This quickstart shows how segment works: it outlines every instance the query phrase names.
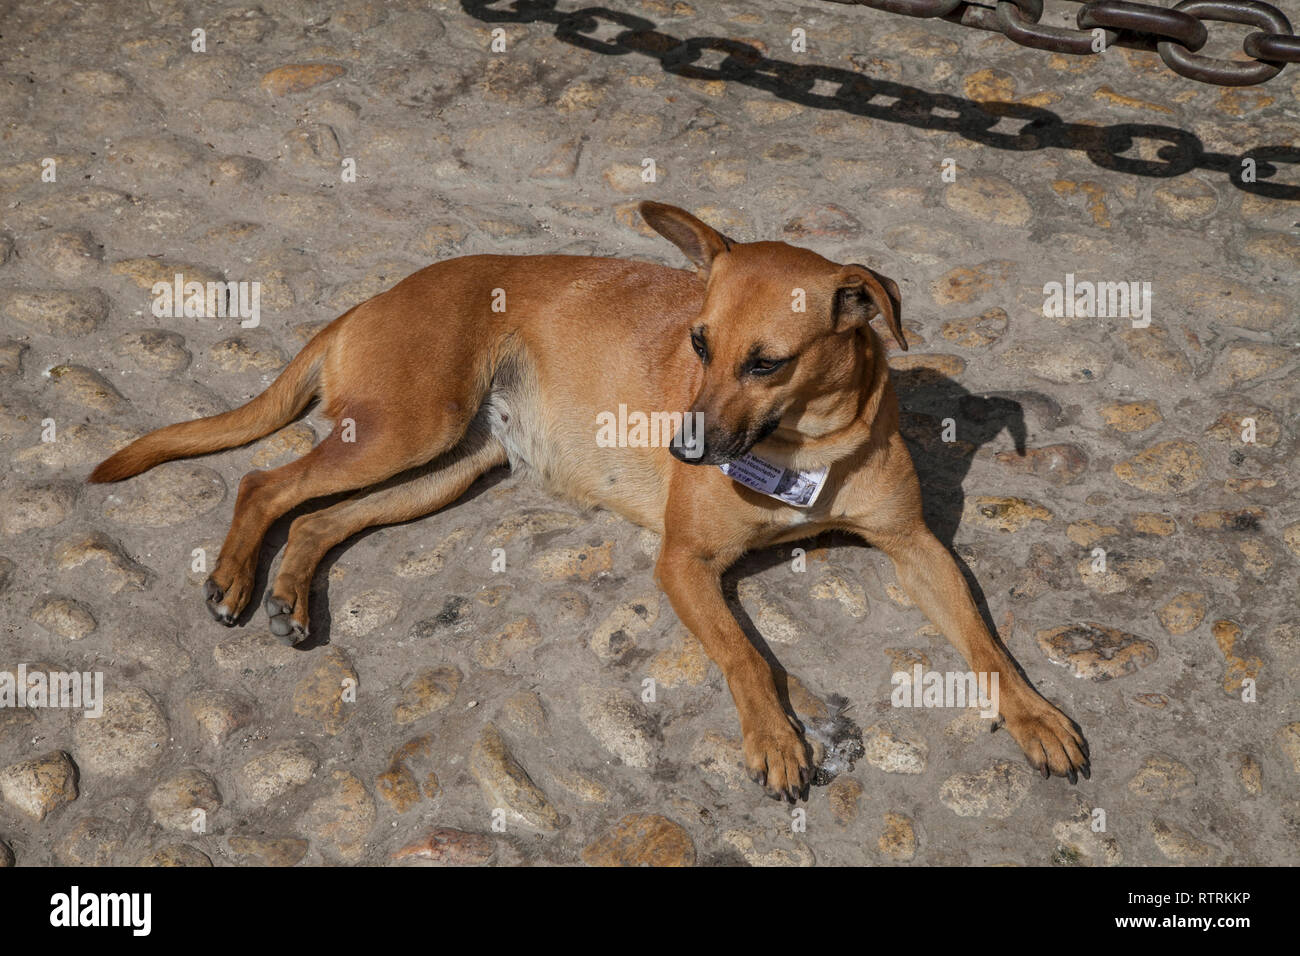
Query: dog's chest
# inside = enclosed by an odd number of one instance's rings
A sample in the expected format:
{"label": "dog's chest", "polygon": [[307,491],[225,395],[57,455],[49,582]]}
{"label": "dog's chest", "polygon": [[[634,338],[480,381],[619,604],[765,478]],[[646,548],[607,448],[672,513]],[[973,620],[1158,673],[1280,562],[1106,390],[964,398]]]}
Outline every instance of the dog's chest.
{"label": "dog's chest", "polygon": [[814,537],[824,531],[833,530],[835,525],[826,509],[819,507],[815,509],[799,509],[788,507],[781,507],[779,511],[769,516],[764,529],[763,540],[760,547]]}

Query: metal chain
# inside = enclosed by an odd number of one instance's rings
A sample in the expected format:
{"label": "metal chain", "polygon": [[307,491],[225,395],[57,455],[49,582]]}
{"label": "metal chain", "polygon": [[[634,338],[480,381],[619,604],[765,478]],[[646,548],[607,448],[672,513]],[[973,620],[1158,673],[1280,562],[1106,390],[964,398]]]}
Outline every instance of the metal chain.
{"label": "metal chain", "polygon": [[[1300,41],[1286,16],[1276,8],[1258,0],[1182,0],[1171,8],[1124,0],[1070,0],[1084,3],[1076,16],[1077,30],[1040,24],[1044,0],[990,0],[992,6],[961,0],[828,0],[835,3],[861,5],[918,18],[937,18],[1000,34],[1022,46],[1075,55],[1094,55],[1114,46],[1157,51],[1168,68],[1189,79],[1225,86],[1244,86],[1262,83],[1276,76],[1286,64],[1300,62]],[[1210,39],[1206,22],[1227,22],[1257,27],[1243,41],[1243,50],[1249,60],[1233,60],[1197,55]]]}

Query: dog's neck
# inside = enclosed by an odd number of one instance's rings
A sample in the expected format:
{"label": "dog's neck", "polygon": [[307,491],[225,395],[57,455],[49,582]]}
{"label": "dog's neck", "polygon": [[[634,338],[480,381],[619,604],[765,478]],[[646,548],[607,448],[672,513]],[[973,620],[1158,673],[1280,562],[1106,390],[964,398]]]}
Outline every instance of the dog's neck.
{"label": "dog's neck", "polygon": [[860,331],[862,337],[857,343],[861,359],[858,370],[857,413],[849,423],[835,430],[814,436],[780,426],[769,436],[754,446],[750,453],[774,465],[799,470],[814,470],[869,453],[872,446],[879,440],[882,423],[878,421],[889,386],[889,366],[884,353],[883,343],[869,326]]}

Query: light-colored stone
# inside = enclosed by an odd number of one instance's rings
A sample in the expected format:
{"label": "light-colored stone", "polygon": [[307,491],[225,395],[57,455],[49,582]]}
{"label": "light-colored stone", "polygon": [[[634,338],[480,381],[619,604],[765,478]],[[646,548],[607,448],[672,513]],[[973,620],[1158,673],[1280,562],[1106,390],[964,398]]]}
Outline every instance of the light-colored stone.
{"label": "light-colored stone", "polygon": [[77,769],[66,753],[55,751],[45,755],[9,765],[0,771],[0,795],[9,806],[38,822],[44,820],[47,815],[61,805],[76,800],[78,796]]}
{"label": "light-colored stone", "polygon": [[547,796],[533,781],[527,772],[517,761],[498,730],[490,724],[484,728],[469,757],[469,770],[479,785],[490,811],[504,811],[509,822],[542,831],[555,831],[566,825],[568,821],[558,813]]}

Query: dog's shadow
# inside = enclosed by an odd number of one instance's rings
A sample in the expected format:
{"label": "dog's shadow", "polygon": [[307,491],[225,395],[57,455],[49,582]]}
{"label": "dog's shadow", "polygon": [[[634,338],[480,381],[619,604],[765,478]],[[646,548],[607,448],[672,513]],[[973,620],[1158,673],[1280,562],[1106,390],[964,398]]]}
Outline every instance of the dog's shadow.
{"label": "dog's shadow", "polygon": [[[1017,455],[1025,455],[1027,434],[1022,398],[1031,393],[998,393],[974,394],[954,380],[926,367],[891,372],[900,407],[900,429],[920,480],[926,523],[938,539],[949,549],[967,581],[985,624],[997,641],[997,632],[983,592],[971,569],[953,549],[954,536],[960,524],[965,506],[964,481],[980,448],[1008,432]],[[786,673],[737,596],[740,580],[791,561],[793,547],[808,547],[810,540],[773,547],[747,555],[724,575],[724,593],[743,630],[776,671],[778,690],[787,709],[793,714],[788,698]],[[861,539],[848,533],[830,532],[811,540],[815,547],[870,547]],[[1033,394],[1036,404],[1045,405],[1059,414],[1059,406],[1044,396]]]}

